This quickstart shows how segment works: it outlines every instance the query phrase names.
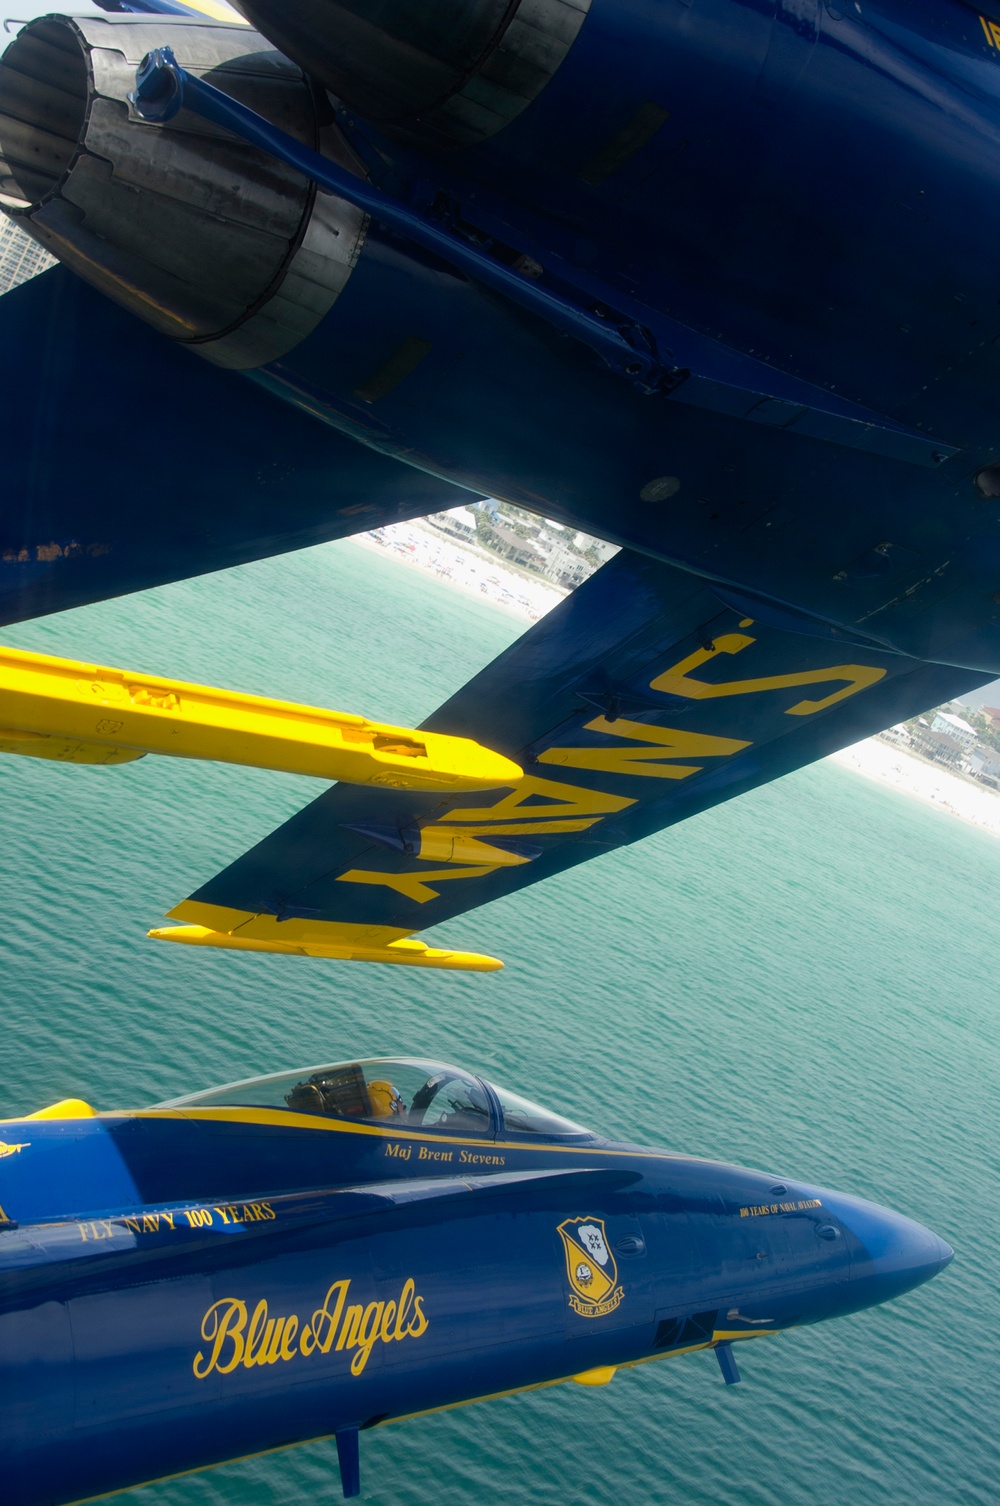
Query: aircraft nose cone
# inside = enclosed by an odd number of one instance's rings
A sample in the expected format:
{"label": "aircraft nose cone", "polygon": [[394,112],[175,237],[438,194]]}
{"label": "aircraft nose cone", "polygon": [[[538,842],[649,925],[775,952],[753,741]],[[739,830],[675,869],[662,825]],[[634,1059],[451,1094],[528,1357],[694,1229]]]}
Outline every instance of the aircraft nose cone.
{"label": "aircraft nose cone", "polygon": [[861,1199],[841,1195],[837,1199],[836,1214],[860,1245],[852,1254],[852,1282],[871,1288],[865,1294],[866,1300],[873,1303],[889,1300],[927,1281],[940,1272],[954,1257],[953,1249],[928,1228],[900,1214]]}

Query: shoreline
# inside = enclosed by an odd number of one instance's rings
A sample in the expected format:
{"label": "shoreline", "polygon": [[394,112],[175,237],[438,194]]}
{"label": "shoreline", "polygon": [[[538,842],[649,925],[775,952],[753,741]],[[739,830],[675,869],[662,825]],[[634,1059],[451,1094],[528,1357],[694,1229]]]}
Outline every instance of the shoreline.
{"label": "shoreline", "polygon": [[924,804],[996,836],[1000,836],[1000,794],[975,784],[955,773],[913,755],[897,745],[890,745],[875,736],[830,754],[826,760],[900,792]]}
{"label": "shoreline", "polygon": [[569,594],[561,588],[510,569],[494,555],[450,537],[418,519],[351,536],[349,541],[399,563],[432,575],[454,589],[479,600],[483,600],[523,621],[535,623]]}
{"label": "shoreline", "polygon": [[[528,623],[536,622],[570,593],[554,585],[513,572],[491,554],[450,538],[419,519],[351,537],[351,542],[434,577],[455,590],[492,605]],[[1000,793],[979,786],[951,771],[915,756],[897,744],[891,745],[874,736],[829,755],[822,762],[833,763],[996,836],[1000,836]]]}

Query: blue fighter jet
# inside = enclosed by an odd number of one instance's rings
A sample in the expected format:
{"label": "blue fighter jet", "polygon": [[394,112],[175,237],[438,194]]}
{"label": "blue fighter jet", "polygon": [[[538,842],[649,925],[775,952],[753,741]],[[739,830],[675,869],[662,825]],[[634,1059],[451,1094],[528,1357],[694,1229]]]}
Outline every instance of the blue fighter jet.
{"label": "blue fighter jet", "polygon": [[[0,299],[1,625],[492,497],[619,545],[616,556],[412,732],[125,672],[0,654],[0,752],[112,766],[150,751],[229,757],[343,780],[172,909],[158,937],[187,945],[488,972],[498,960],[419,941],[415,933],[693,815],[1000,676],[1000,11],[997,0],[548,0],[239,0],[239,16],[214,0],[101,0],[108,15],[47,15],[22,26],[0,59],[0,207],[62,263]],[[58,1506],[161,1476],[334,1433],[346,1493],[358,1493],[359,1431],[417,1412],[565,1379],[603,1384],[619,1366],[714,1347],[727,1382],[738,1378],[731,1346],[895,1297],[940,1270],[952,1252],[928,1230],[858,1200],[786,1179],[608,1142],[459,1070],[406,1060],[321,1066],[119,1115],[67,1103],[0,1126],[0,1425],[4,1506]],[[361,782],[275,756],[274,719],[299,718],[363,752]],[[486,779],[425,778],[436,739],[463,739]]]}
{"label": "blue fighter jet", "polygon": [[334,1435],[345,1496],[360,1493],[359,1434],[366,1429],[472,1400],[568,1381],[603,1386],[623,1367],[712,1348],[727,1384],[740,1379],[732,1346],[885,1302],[928,1280],[952,1259],[952,1249],[922,1225],[858,1198],[782,1177],[609,1140],[459,1068],[419,1060],[386,1058],[341,1063],[251,1079],[140,1110],[100,1113],[72,1099],[0,1126],[0,1427],[4,1506],[63,1506],[158,1478]]}

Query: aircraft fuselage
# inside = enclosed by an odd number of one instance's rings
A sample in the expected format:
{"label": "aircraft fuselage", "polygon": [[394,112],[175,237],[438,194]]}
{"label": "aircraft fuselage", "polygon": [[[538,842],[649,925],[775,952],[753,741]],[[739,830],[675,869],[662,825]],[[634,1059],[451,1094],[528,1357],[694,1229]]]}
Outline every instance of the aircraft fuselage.
{"label": "aircraft fuselage", "polygon": [[490,1123],[482,1132],[345,1119],[265,1107],[176,1107],[81,1118],[12,1120],[4,1123],[0,1240],[0,1375],[7,1400],[3,1412],[5,1501],[11,1506],[59,1506],[160,1477],[333,1434],[356,1440],[355,1430],[470,1400],[574,1378],[600,1385],[619,1367],[714,1346],[732,1379],[731,1345],[872,1306],[924,1282],[952,1258],[950,1248],[923,1226],[870,1203],[798,1181],[576,1133],[551,1137],[511,1132],[496,1122],[493,1100]]}

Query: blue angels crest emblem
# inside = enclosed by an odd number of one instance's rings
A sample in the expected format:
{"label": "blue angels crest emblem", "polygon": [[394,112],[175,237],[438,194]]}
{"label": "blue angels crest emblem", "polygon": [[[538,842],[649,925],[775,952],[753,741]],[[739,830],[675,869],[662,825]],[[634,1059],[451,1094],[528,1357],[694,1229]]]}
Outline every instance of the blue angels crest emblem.
{"label": "blue angels crest emblem", "polygon": [[582,1317],[597,1318],[613,1311],[624,1298],[624,1290],[618,1283],[617,1267],[607,1239],[604,1220],[590,1216],[567,1219],[557,1227],[563,1242],[570,1288],[569,1305]]}

